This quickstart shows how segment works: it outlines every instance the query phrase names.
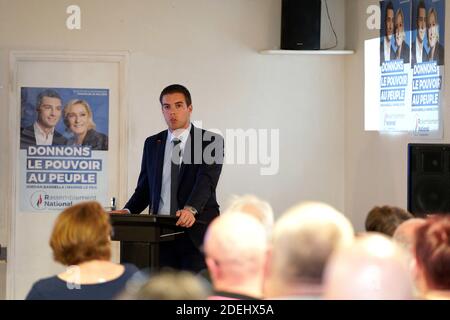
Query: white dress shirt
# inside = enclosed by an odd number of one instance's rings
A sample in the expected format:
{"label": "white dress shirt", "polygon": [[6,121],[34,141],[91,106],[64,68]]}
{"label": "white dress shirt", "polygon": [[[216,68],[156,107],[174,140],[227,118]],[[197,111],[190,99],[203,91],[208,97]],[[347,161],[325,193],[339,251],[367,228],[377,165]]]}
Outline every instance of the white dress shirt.
{"label": "white dress shirt", "polygon": [[418,39],[416,39],[416,49],[415,47],[416,53],[416,63],[422,63],[423,61],[423,42],[420,46]]}
{"label": "white dress shirt", "polygon": [[44,132],[38,124],[36,121],[34,124],[34,130],[36,141],[36,145],[52,145],[53,138],[54,134],[54,127],[48,134]]}
{"label": "white dress shirt", "polygon": [[169,129],[168,132],[165,148],[162,178],[161,192],[161,196],[159,206],[159,210],[158,214],[165,215],[170,215],[170,206],[171,184],[171,165],[172,153],[174,145],[172,141],[176,138],[180,140],[181,155],[180,164],[181,164],[183,154],[185,146],[191,130],[191,123],[189,127],[180,133],[178,131],[176,136]]}
{"label": "white dress shirt", "polygon": [[390,61],[391,47],[389,39],[386,35],[384,38],[384,55],[385,61]]}

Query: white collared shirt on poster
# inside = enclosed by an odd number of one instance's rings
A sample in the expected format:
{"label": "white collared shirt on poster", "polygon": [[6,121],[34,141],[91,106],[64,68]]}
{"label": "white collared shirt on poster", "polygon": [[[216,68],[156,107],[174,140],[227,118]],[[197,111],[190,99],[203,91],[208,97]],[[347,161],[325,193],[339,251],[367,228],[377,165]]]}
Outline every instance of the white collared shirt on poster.
{"label": "white collared shirt on poster", "polygon": [[390,61],[391,47],[390,41],[388,37],[384,37],[384,57],[385,61]]}
{"label": "white collared shirt on poster", "polygon": [[35,122],[34,125],[34,130],[36,141],[36,145],[52,145],[54,133],[54,127],[48,134],[44,132],[37,122]]}
{"label": "white collared shirt on poster", "polygon": [[416,49],[416,63],[422,63],[423,61],[423,45],[422,43],[422,47],[419,43],[418,39],[416,39],[416,46],[415,51]]}

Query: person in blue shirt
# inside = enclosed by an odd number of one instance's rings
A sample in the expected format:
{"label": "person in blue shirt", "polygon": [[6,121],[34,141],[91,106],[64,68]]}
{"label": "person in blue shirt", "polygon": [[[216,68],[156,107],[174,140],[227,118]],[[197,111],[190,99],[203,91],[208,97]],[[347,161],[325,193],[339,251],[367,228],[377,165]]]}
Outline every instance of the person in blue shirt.
{"label": "person in blue shirt", "polygon": [[50,240],[50,245],[53,251],[54,260],[68,267],[65,271],[52,277],[40,280],[34,283],[26,298],[28,300],[90,300],[97,299],[106,300],[113,299],[121,293],[128,281],[138,270],[134,265],[128,264],[122,265],[111,262],[111,243],[110,236],[112,228],[109,221],[109,217],[98,202],[84,202],[65,209],[58,217],[55,223]]}

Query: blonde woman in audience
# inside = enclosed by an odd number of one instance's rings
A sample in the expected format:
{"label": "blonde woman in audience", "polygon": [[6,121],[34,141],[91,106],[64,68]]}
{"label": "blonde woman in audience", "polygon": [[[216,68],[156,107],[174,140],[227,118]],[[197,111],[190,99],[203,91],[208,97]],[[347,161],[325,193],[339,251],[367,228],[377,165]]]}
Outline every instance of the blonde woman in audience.
{"label": "blonde woman in audience", "polygon": [[266,278],[265,291],[266,298],[273,299],[320,299],[323,291],[322,284],[322,274],[329,257],[338,248],[352,243],[354,236],[353,226],[345,216],[330,206],[322,203],[305,202],[289,210],[275,223],[272,240],[272,247],[268,267],[269,272]]}
{"label": "blonde woman in audience", "polygon": [[64,210],[58,217],[55,223],[50,240],[50,245],[53,251],[54,260],[68,267],[66,270],[55,276],[37,281],[32,287],[27,296],[30,300],[45,300],[106,299],[113,299],[118,293],[122,291],[130,277],[137,271],[136,267],[130,264],[120,265],[111,262],[111,242],[110,238],[111,228],[109,217],[98,202],[86,202],[75,205]]}
{"label": "blonde woman in audience", "polygon": [[404,250],[386,236],[375,233],[370,233],[360,236],[356,239],[353,245],[339,249],[332,256],[327,265],[324,277],[324,296],[326,299],[353,300],[405,300],[413,298],[413,289],[411,276],[407,257]]}
{"label": "blonde woman in audience", "polygon": [[426,223],[419,227],[416,234],[415,253],[416,262],[418,274],[417,279],[418,286],[422,293],[424,299],[450,299],[450,216],[446,215],[436,215],[426,219]]}

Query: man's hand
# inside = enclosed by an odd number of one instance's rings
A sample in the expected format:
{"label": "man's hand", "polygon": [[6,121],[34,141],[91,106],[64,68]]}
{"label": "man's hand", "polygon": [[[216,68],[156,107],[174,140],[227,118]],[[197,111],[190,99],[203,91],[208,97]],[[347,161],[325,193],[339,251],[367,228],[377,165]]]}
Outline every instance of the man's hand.
{"label": "man's hand", "polygon": [[178,222],[177,220],[176,226],[184,227],[189,228],[194,224],[196,220],[193,214],[193,213],[188,210],[184,209],[180,210],[179,209],[176,213],[176,216],[179,217]]}
{"label": "man's hand", "polygon": [[106,212],[109,214],[128,214],[130,213],[129,210],[123,209],[121,210],[116,210]]}

